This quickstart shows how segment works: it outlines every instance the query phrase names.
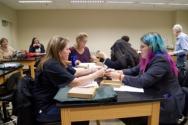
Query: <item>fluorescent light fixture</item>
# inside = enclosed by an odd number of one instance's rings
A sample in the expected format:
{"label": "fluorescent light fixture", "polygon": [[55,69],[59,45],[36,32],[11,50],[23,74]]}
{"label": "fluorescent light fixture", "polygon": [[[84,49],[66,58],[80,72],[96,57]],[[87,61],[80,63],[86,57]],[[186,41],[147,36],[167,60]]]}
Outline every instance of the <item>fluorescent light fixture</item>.
{"label": "fluorescent light fixture", "polygon": [[90,4],[97,3],[104,3],[106,1],[102,0],[71,0],[70,2],[74,4],[81,4],[79,3],[83,4],[87,3],[89,4],[92,3]]}
{"label": "fluorescent light fixture", "polygon": [[27,0],[29,1],[25,0],[20,0],[17,2],[22,3],[52,3],[52,1],[50,0]]}
{"label": "fluorescent light fixture", "polygon": [[167,3],[151,3],[141,2],[137,4],[149,5],[165,5]]}
{"label": "fluorescent light fixture", "polygon": [[187,4],[175,3],[168,3],[168,5],[177,6],[188,6],[188,2]]}
{"label": "fluorescent light fixture", "polygon": [[135,4],[137,2],[133,2],[121,1],[107,1],[107,3],[118,4],[122,4],[120,3],[125,4]]}

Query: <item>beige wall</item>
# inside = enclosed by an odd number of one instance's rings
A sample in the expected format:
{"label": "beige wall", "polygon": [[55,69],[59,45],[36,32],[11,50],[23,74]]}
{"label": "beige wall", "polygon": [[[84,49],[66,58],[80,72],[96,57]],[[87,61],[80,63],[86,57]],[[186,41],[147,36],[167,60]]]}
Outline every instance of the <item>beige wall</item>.
{"label": "beige wall", "polygon": [[20,49],[28,48],[30,43],[33,36],[39,37],[40,41],[46,45],[50,37],[54,35],[61,35],[67,37],[71,40],[72,45],[76,36],[80,32],[87,32],[89,35],[89,41],[87,44],[91,51],[102,50],[109,53],[110,52],[110,48],[114,41],[121,37],[122,35],[126,34],[130,36],[133,47],[139,48],[139,44],[140,38],[143,34],[151,31],[160,33],[164,36],[167,41],[169,46],[172,46],[172,35],[171,28],[174,23],[174,12],[162,11],[138,11],[116,10],[21,10],[17,11],[18,17],[18,37],[19,45]]}
{"label": "beige wall", "polygon": [[[4,37],[8,38],[9,42],[10,45],[15,48],[18,48],[17,39],[17,18],[16,11],[0,3],[0,38]],[[2,24],[2,20],[4,20],[8,21],[8,25],[4,26]]]}
{"label": "beige wall", "polygon": [[184,32],[188,33],[188,11],[177,11],[176,14],[176,23],[178,23],[182,25]]}

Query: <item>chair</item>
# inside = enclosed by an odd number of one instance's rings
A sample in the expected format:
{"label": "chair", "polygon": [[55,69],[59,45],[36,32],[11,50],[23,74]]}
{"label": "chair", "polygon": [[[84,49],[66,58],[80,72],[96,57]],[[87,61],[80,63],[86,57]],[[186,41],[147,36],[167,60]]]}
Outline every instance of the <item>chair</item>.
{"label": "chair", "polygon": [[181,117],[178,121],[178,125],[185,125],[185,124],[188,120],[188,88],[186,87],[182,87],[182,89],[185,94],[185,103],[183,113],[182,119]]}
{"label": "chair", "polygon": [[182,87],[182,89],[185,94],[185,105],[183,113],[187,120],[188,118],[188,88],[186,87]]}
{"label": "chair", "polygon": [[31,90],[33,86],[34,82],[34,81],[30,76],[26,76],[22,78],[21,78],[18,83],[17,87],[17,91],[15,95],[15,107],[17,115],[17,125],[59,125],[61,124],[56,122],[50,123],[39,123],[35,118],[36,115],[33,102],[32,94]]}
{"label": "chair", "polygon": [[[11,120],[12,120],[9,113],[8,112],[6,108],[8,103],[11,102],[13,102],[14,98],[14,96],[16,89],[17,84],[21,76],[21,74],[19,73],[15,73],[11,75],[4,84],[0,86],[0,101],[2,102],[3,122],[5,123]],[[14,114],[14,109],[13,112]]]}

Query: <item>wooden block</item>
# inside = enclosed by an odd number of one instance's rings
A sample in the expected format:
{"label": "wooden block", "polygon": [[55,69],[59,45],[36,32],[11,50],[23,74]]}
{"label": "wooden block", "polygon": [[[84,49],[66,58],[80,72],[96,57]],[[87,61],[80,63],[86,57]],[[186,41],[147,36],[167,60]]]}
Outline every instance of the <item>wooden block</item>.
{"label": "wooden block", "polygon": [[95,97],[96,91],[97,88],[95,87],[85,87],[87,88],[81,87],[74,87],[70,89],[68,93],[69,98],[70,97],[79,98],[87,99],[91,99]]}
{"label": "wooden block", "polygon": [[117,81],[109,80],[105,80],[101,81],[100,85],[109,85],[113,87],[121,87],[123,85],[121,81]]}

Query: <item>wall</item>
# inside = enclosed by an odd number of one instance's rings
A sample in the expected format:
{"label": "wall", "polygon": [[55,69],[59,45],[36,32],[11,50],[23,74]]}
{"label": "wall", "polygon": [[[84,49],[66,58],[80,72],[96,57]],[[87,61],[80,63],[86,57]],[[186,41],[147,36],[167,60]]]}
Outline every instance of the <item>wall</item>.
{"label": "wall", "polygon": [[182,25],[184,32],[188,33],[188,11],[177,11],[176,14],[176,23],[178,23]]}
{"label": "wall", "polygon": [[[17,36],[17,18],[16,11],[0,3],[0,38],[5,37],[8,39],[10,45],[16,49],[17,47],[18,49]],[[5,26],[2,25],[2,20],[4,20],[8,21],[8,24]]]}
{"label": "wall", "polygon": [[161,33],[167,41],[168,46],[172,46],[172,33],[171,29],[174,22],[174,12],[162,11],[138,11],[116,10],[21,10],[17,11],[18,17],[18,37],[19,45],[20,49],[28,48],[30,44],[31,40],[33,36],[37,36],[40,40],[46,46],[49,39],[51,37],[54,35],[59,35],[64,36],[69,38],[72,45],[75,41],[76,35],[80,32],[84,32],[88,33],[89,37],[89,41],[87,44],[91,51],[102,50],[109,54],[111,45],[113,44],[115,40],[126,34],[130,36],[130,41],[133,47],[137,49],[139,48],[140,37],[145,33],[152,31]]}

